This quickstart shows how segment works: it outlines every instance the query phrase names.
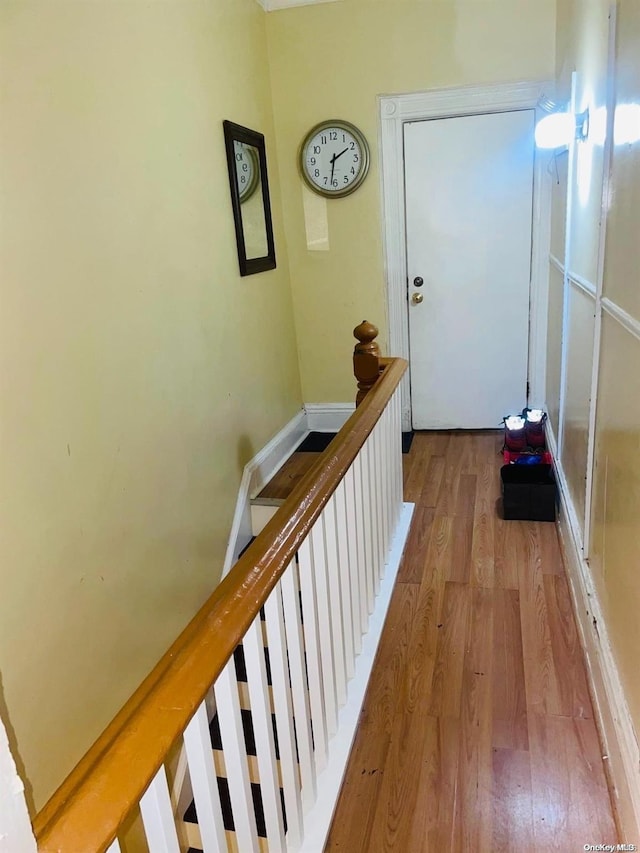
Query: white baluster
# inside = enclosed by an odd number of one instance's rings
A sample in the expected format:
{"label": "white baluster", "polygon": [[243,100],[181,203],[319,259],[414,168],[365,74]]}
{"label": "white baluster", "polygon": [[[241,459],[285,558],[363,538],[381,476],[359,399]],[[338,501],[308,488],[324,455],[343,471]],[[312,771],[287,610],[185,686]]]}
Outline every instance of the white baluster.
{"label": "white baluster", "polygon": [[360,510],[362,517],[362,533],[363,555],[362,572],[364,583],[363,589],[366,617],[363,623],[366,629],[369,623],[369,614],[373,612],[373,539],[371,533],[371,489],[369,479],[369,455],[366,442],[362,447],[358,456],[358,460],[360,464]]}
{"label": "white baluster", "polygon": [[215,768],[213,760],[212,747],[206,704],[203,702],[186,728],[184,734],[184,741],[199,827],[204,853],[226,853],[227,847]]}
{"label": "white baluster", "polygon": [[400,514],[404,492],[404,485],[402,475],[402,402],[400,398],[400,392],[397,388],[393,396],[394,406],[394,425],[393,427],[396,438],[396,451],[394,455],[394,466],[396,478],[396,506],[394,518],[394,527],[401,515]]}
{"label": "white baluster", "polygon": [[328,733],[329,737],[337,732],[337,705],[336,682],[333,645],[332,621],[327,574],[327,559],[325,542],[322,523],[318,520],[309,533],[309,539],[314,568],[317,600],[318,627],[324,691],[325,713]]}
{"label": "white baluster", "polygon": [[301,842],[303,835],[302,813],[300,789],[300,779],[296,755],[295,733],[292,706],[282,599],[280,582],[272,591],[265,604],[265,611],[273,698],[280,758],[280,765],[287,820],[287,843],[290,848],[295,849]]}
{"label": "white baluster", "polygon": [[395,392],[391,400],[391,440],[390,444],[391,450],[391,456],[390,460],[391,474],[392,512],[391,514],[392,530],[394,532],[399,517],[403,486],[402,463],[402,438],[400,414],[400,399]]}
{"label": "white baluster", "polygon": [[146,838],[150,853],[180,853],[179,843],[175,825],[170,795],[164,766],[161,766],[140,801],[140,807]]}
{"label": "white baluster", "polygon": [[262,799],[268,843],[270,853],[279,853],[286,849],[285,835],[273,727],[265,660],[265,653],[261,619],[259,614],[249,628],[243,640],[243,647],[256,749]]}
{"label": "white baluster", "polygon": [[366,585],[367,619],[369,614],[373,612],[373,542],[371,516],[371,486],[369,472],[369,451],[366,441],[360,451],[360,458],[361,464],[360,473],[362,488],[362,526],[364,541],[364,573]]}
{"label": "white baluster", "polygon": [[239,849],[247,853],[259,853],[259,846],[248,765],[234,660],[233,655],[214,684],[214,690],[221,735],[225,765],[233,814],[234,826]]}
{"label": "white baluster", "polygon": [[393,447],[392,420],[392,401],[390,400],[384,412],[382,429],[383,447],[382,469],[383,473],[383,499],[385,530],[384,555],[385,563],[388,558],[391,538],[392,524],[393,486],[391,471]]}
{"label": "white baluster", "polygon": [[370,486],[368,498],[368,507],[370,519],[370,527],[372,562],[370,569],[373,593],[372,609],[375,605],[375,599],[378,595],[380,582],[379,573],[380,553],[378,531],[377,500],[378,501],[376,475],[376,450],[373,435],[369,435],[365,446],[367,453],[367,462],[369,469],[369,482]]}
{"label": "white baluster", "polygon": [[358,539],[359,533],[357,519],[355,481],[355,474],[356,466],[355,461],[345,475],[345,495],[346,517],[347,541],[349,553],[353,638],[354,654],[358,655],[361,651],[362,645],[361,600],[360,579],[360,563],[358,549]]}
{"label": "white baluster", "polygon": [[290,676],[295,720],[296,737],[302,786],[303,808],[308,811],[315,801],[316,789],[316,777],[311,732],[309,702],[301,620],[296,565],[292,564],[286,569],[281,581]]}
{"label": "white baluster", "polygon": [[331,611],[331,623],[337,696],[339,706],[346,704],[346,668],[341,594],[339,575],[335,505],[335,495],[330,498],[323,511],[321,519],[325,540],[327,561],[326,561]]}
{"label": "white baluster", "polygon": [[339,484],[334,494],[334,500],[336,527],[337,557],[338,578],[340,587],[341,607],[343,619],[343,632],[347,680],[354,676],[355,669],[354,659],[353,624],[353,618],[351,596],[351,576],[353,569],[351,565],[348,541],[349,532],[348,527],[346,501],[346,484],[344,478]]}
{"label": "white baluster", "polygon": [[392,398],[389,416],[389,493],[390,499],[389,503],[390,531],[390,546],[396,527],[396,508],[397,502],[395,468],[396,470],[396,455],[400,452],[400,466],[402,470],[402,442],[401,433],[399,444],[396,429],[394,411],[394,399]]}
{"label": "white baluster", "polygon": [[305,641],[307,670],[314,744],[316,770],[319,774],[327,764],[327,736],[321,659],[318,632],[317,607],[314,572],[309,537],[301,545],[298,552],[299,578],[302,599],[303,623],[303,630]]}
{"label": "white baluster", "polygon": [[371,497],[371,509],[373,516],[373,536],[375,567],[374,575],[375,589],[376,597],[380,589],[380,564],[382,553],[382,543],[380,537],[380,453],[379,446],[380,432],[376,423],[369,437],[369,443],[371,446],[371,453],[369,457],[371,468],[371,481],[373,485]]}
{"label": "white baluster", "polygon": [[388,475],[389,479],[389,489],[390,501],[389,505],[390,533],[390,538],[395,530],[395,507],[397,499],[396,491],[395,458],[397,451],[397,442],[395,418],[395,398],[393,395],[389,403],[388,439],[389,443],[389,454],[388,461],[389,471]]}
{"label": "white baluster", "polygon": [[361,636],[368,631],[368,621],[369,617],[366,566],[366,534],[364,516],[363,464],[362,448],[353,462],[354,502],[356,518],[356,533],[358,580],[360,611],[360,626]]}
{"label": "white baluster", "polygon": [[384,556],[382,510],[381,493],[382,489],[381,466],[381,452],[380,448],[381,442],[380,422],[379,420],[374,429],[370,439],[372,443],[373,478],[375,483],[373,508],[376,539],[376,593],[379,593],[379,583],[383,572]]}

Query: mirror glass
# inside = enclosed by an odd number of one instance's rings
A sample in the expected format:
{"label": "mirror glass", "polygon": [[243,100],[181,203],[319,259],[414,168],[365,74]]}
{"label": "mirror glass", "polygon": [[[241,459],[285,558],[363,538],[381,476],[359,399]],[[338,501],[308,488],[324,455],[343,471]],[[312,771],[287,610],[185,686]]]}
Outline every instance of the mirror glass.
{"label": "mirror glass", "polygon": [[248,259],[264,257],[268,252],[263,195],[262,191],[259,152],[254,146],[235,140],[234,145],[234,153],[236,164],[236,176],[241,207],[241,212],[246,254]]}
{"label": "mirror glass", "polygon": [[224,126],[232,205],[235,225],[239,264],[241,276],[276,268],[270,207],[264,137],[256,131],[225,121]]}

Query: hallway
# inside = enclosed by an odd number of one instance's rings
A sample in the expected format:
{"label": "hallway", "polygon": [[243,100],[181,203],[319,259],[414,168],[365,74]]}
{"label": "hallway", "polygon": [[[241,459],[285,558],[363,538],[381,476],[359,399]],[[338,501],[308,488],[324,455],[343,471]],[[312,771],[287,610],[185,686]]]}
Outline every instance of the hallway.
{"label": "hallway", "polygon": [[416,433],[410,453],[404,457],[405,500],[416,503],[414,517],[326,849],[330,851],[365,851],[497,853],[501,851],[583,850],[585,844],[615,843],[617,838],[596,727],[554,524],[504,521],[497,517],[496,504],[500,496],[501,432],[451,433]]}

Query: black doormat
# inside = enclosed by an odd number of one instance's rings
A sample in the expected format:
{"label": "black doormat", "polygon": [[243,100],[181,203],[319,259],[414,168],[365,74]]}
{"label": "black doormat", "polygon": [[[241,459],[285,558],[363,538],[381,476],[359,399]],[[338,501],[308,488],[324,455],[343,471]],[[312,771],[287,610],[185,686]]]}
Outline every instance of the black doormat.
{"label": "black doormat", "polygon": [[[329,445],[337,433],[310,432],[309,434],[297,448],[295,452],[323,452]],[[402,433],[402,450],[403,454],[408,454],[415,434],[412,431]]]}

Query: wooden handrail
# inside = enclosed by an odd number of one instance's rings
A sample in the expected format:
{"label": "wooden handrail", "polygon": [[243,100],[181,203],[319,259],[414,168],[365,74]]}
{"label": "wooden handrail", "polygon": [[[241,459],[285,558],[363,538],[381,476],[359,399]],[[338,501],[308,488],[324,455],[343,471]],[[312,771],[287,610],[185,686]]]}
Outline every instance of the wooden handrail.
{"label": "wooden handrail", "polygon": [[213,684],[349,468],[383,412],[407,367],[405,359],[392,359],[367,397],[264,529],[222,581],[175,642],[36,817],[33,823],[40,853],[102,853],[109,846]]}

